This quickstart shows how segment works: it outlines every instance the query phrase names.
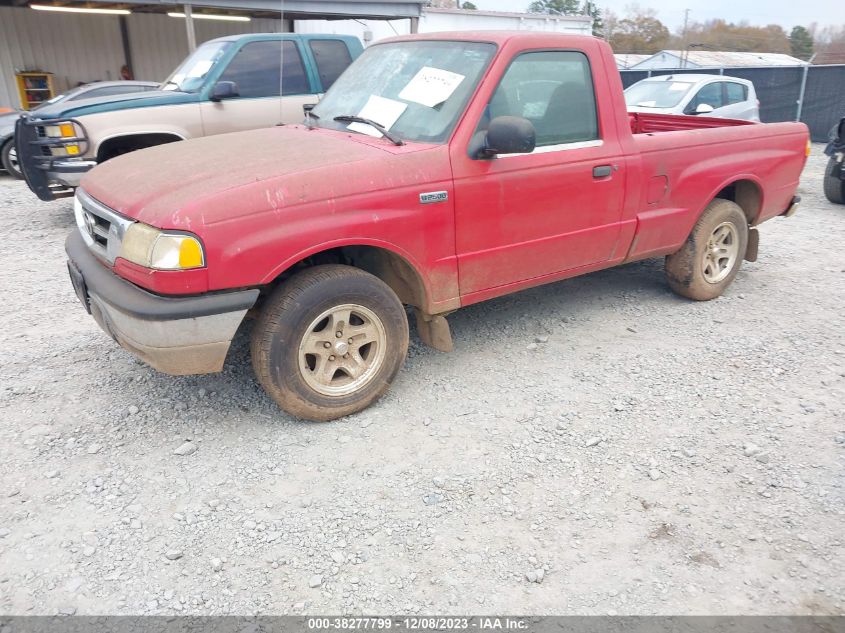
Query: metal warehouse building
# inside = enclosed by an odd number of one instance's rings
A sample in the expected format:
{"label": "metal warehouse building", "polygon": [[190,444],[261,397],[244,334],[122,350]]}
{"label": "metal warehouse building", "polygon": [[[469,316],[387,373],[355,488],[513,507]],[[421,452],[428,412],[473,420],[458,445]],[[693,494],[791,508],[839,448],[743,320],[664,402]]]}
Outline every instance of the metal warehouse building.
{"label": "metal warehouse building", "polygon": [[51,0],[0,0],[0,108],[21,108],[16,73],[35,71],[51,74],[53,91],[58,94],[81,83],[119,79],[122,67],[127,65],[136,79],[161,81],[173,70],[195,44],[224,35],[257,32],[293,32],[299,20],[328,19],[404,20],[411,32],[416,30],[422,7],[421,0],[261,0],[186,0],[182,2],[168,2],[161,0],[126,0],[119,2],[99,0],[55,2]]}

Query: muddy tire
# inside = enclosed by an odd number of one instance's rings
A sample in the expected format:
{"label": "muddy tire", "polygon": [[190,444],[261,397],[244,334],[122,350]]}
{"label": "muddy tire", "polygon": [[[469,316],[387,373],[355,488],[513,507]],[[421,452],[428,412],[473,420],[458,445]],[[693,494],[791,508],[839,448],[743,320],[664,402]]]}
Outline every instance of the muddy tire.
{"label": "muddy tire", "polygon": [[324,265],[311,268],[297,274],[278,287],[265,303],[252,333],[251,354],[254,371],[261,385],[282,409],[299,418],[316,421],[327,421],[357,412],[369,406],[385,393],[404,363],[408,346],[408,322],[404,307],[392,289],[375,276],[355,268],[339,265]]}
{"label": "muddy tire", "polygon": [[824,194],[829,201],[838,204],[845,204],[845,181],[842,180],[842,165],[837,163],[834,158],[830,158],[826,167],[823,184]]}
{"label": "muddy tire", "polygon": [[7,171],[11,176],[17,179],[23,179],[23,175],[18,164],[16,150],[13,138],[7,140],[0,149],[0,163],[3,169]]}
{"label": "muddy tire", "polygon": [[747,220],[741,208],[733,202],[716,198],[705,210],[695,225],[686,242],[680,250],[666,257],[665,268],[670,287],[679,295],[699,301],[710,300],[720,296],[733,280],[738,272],[746,251],[748,236]]}

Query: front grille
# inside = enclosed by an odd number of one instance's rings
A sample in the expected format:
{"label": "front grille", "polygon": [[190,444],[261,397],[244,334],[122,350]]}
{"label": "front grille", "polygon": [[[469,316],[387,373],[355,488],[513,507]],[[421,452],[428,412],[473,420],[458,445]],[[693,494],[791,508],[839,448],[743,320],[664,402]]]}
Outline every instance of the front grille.
{"label": "front grille", "polygon": [[133,221],[120,215],[93,198],[80,188],[76,191],[75,208],[75,214],[78,227],[89,247],[96,255],[110,263],[120,254],[123,237],[127,228]]}
{"label": "front grille", "polygon": [[111,222],[107,219],[98,215],[92,210],[83,206],[83,212],[85,216],[85,222],[90,234],[97,246],[101,248],[104,255],[108,249],[109,234],[111,226]]}

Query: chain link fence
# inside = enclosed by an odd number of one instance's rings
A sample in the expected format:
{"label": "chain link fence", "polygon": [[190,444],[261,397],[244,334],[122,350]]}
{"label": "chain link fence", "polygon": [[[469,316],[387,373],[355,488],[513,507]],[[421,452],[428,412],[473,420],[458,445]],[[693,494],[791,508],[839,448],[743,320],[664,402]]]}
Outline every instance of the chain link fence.
{"label": "chain link fence", "polygon": [[623,85],[627,87],[647,77],[680,73],[691,74],[718,74],[746,79],[753,82],[760,102],[760,118],[764,122],[794,121],[799,120],[807,124],[813,141],[826,143],[830,129],[845,115],[845,65],[820,65],[814,66],[673,69],[637,70],[621,70]]}

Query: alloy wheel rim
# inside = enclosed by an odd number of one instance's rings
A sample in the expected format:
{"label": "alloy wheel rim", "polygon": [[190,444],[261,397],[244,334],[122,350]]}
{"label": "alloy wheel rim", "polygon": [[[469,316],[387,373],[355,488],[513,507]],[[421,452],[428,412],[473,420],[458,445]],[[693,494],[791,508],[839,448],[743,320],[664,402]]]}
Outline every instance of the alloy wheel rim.
{"label": "alloy wheel rim", "polygon": [[739,255],[739,237],[738,232],[734,224],[730,222],[723,222],[716,227],[708,238],[702,261],[702,274],[708,283],[715,284],[724,280],[732,271]]}
{"label": "alloy wheel rim", "polygon": [[320,394],[328,396],[345,396],[360,390],[372,380],[384,362],[386,351],[386,331],[380,318],[371,309],[355,304],[342,304],[325,310],[311,322],[300,341],[298,358],[300,374],[309,387]]}

